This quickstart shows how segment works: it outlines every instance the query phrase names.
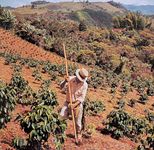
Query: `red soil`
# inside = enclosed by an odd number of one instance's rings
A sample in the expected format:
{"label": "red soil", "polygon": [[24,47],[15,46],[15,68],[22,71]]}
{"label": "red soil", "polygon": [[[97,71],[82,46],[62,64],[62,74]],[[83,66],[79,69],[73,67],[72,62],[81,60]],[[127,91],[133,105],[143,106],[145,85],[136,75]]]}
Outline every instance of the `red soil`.
{"label": "red soil", "polygon": [[[72,122],[68,120],[68,128],[66,132],[68,135],[64,145],[64,149],[69,150],[75,150],[73,149],[82,150],[134,150],[137,145],[136,143],[129,140],[129,139],[125,138],[118,140],[113,139],[110,135],[105,135],[100,133],[100,131],[96,131],[90,139],[83,139],[83,144],[79,147],[74,144],[74,139],[70,136],[73,132]],[[21,39],[4,30],[0,29],[0,41],[1,45],[0,47],[0,51],[10,52],[15,54],[19,54],[23,57],[31,57],[40,60],[49,60],[52,62],[63,62],[62,58],[52,53],[44,51],[44,50]],[[103,101],[106,107],[106,111],[101,114],[97,116],[86,117],[86,124],[94,124],[98,128],[103,127],[102,122],[104,120],[111,110],[113,110],[116,105],[116,100],[117,102],[120,93],[117,93],[114,100],[110,102],[111,96],[109,93],[109,89],[99,90],[89,89],[88,93],[88,97],[93,100],[97,100],[98,99]],[[26,135],[21,129],[19,123],[14,121],[18,113],[23,113],[29,110],[29,107],[24,107],[18,104],[13,112],[13,116],[11,122],[8,123],[5,129],[0,129],[0,147],[2,147],[2,150],[13,149],[11,146],[11,141],[14,137],[19,136],[26,137]],[[12,72],[11,66],[4,65],[4,59],[0,57],[0,80],[7,82],[9,82]],[[126,107],[126,110],[135,115],[140,116],[144,115],[144,109],[150,108],[153,102],[154,98],[153,96],[145,106],[137,103],[134,108]],[[24,67],[22,71],[23,77],[28,80],[31,87],[36,91],[40,86],[40,82],[36,83],[31,75],[32,73],[32,69],[28,69]],[[57,97],[61,108],[65,100],[65,95],[61,93],[58,85],[56,82],[52,82],[50,88],[57,93]],[[127,95],[127,98],[137,98],[138,96],[135,91],[131,92]],[[51,150],[54,149],[53,142],[51,137],[48,142]],[[49,74],[42,74],[43,79],[49,79]]]}

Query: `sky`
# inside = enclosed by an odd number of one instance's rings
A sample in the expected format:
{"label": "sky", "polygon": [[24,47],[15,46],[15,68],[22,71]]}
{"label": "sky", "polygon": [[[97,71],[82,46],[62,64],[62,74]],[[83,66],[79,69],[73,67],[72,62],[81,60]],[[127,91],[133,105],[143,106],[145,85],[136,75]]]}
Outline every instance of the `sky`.
{"label": "sky", "polygon": [[[30,4],[31,1],[36,1],[34,0],[0,0],[0,5],[3,6],[9,6],[16,7],[28,4]],[[114,0],[115,2],[119,2],[125,4],[141,5],[154,5],[154,0]],[[69,1],[73,1],[71,0],[47,0],[46,1],[54,2]],[[108,0],[88,0],[91,2],[96,1],[100,1],[104,2],[105,1],[110,1]]]}

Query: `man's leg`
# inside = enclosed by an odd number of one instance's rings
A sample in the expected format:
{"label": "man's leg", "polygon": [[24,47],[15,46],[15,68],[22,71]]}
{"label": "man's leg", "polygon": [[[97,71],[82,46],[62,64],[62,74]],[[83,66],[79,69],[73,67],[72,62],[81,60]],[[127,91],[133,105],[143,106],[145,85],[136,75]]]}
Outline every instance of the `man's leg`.
{"label": "man's leg", "polygon": [[83,110],[83,106],[81,103],[78,108],[78,112],[77,110],[75,114],[76,121],[76,125],[78,137],[78,139],[81,143],[82,137],[82,124]]}

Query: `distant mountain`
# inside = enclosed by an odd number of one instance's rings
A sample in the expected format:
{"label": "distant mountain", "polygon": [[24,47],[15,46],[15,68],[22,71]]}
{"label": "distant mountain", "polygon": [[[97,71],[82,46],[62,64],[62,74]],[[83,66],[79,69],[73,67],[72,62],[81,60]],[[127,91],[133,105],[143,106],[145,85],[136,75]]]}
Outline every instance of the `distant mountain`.
{"label": "distant mountain", "polygon": [[50,18],[57,19],[68,19],[79,22],[84,21],[86,24],[91,26],[92,25],[109,27],[112,26],[112,17],[118,15],[123,15],[127,10],[122,6],[118,3],[114,3],[111,1],[109,2],[94,2],[90,3],[76,2],[66,2],[52,3],[48,3],[44,5],[39,5],[33,9],[32,8],[31,6],[20,7],[15,9],[13,12],[19,15],[30,15],[35,14],[43,15],[44,18],[52,19]]}
{"label": "distant mountain", "polygon": [[154,13],[154,5],[138,5],[140,6],[132,5],[124,5],[124,7],[131,11],[136,11],[134,12],[138,11],[146,15],[153,15]]}

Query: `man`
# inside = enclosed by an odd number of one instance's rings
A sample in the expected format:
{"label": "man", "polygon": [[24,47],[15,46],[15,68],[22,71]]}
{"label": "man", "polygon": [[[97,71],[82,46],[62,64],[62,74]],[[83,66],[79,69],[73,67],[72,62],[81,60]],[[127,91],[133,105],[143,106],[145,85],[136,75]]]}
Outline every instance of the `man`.
{"label": "man", "polygon": [[82,68],[83,69],[77,69],[75,74],[77,75],[69,77],[69,79],[64,79],[66,80],[61,83],[61,88],[66,90],[66,100],[62,109],[60,113],[60,115],[64,118],[68,118],[69,115],[71,115],[70,112],[71,107],[70,104],[70,96],[68,90],[68,81],[70,84],[71,90],[72,104],[72,108],[74,112],[76,127],[78,140],[80,144],[82,141],[82,131],[83,127],[82,123],[83,113],[83,102],[84,102],[88,87],[88,85],[86,81],[88,77],[88,71],[86,69]]}

